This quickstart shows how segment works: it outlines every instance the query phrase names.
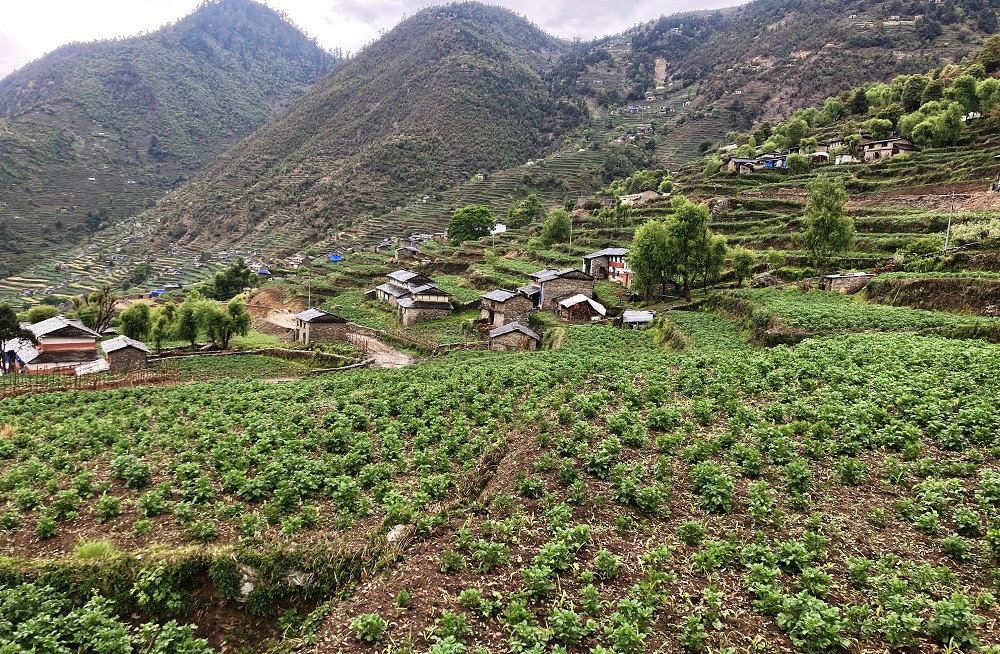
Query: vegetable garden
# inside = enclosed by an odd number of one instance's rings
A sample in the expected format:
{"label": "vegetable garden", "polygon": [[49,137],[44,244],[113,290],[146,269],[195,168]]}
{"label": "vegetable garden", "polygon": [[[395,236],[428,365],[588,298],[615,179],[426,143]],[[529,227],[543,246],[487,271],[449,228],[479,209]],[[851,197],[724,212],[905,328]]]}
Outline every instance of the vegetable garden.
{"label": "vegetable garden", "polygon": [[[989,647],[996,652],[997,586],[1000,581],[1000,346],[899,333],[841,334],[759,351],[745,346],[733,323],[706,313],[671,313],[689,344],[680,354],[656,346],[649,334],[594,327],[571,328],[562,350],[534,353],[459,353],[400,370],[367,370],[279,385],[234,380],[177,387],[44,394],[0,401],[0,547],[3,600],[36,607],[38,588],[53,587],[52,620],[120,624],[130,644],[99,650],[64,635],[60,651],[149,651],[129,613],[174,630],[219,606],[236,606],[255,619],[271,619],[271,639],[246,641],[244,651],[297,647],[309,651],[407,651],[460,652],[821,651]],[[28,650],[44,633],[66,634],[18,608],[0,623],[0,640]],[[216,648],[230,635],[202,627],[187,638],[207,637]]]}

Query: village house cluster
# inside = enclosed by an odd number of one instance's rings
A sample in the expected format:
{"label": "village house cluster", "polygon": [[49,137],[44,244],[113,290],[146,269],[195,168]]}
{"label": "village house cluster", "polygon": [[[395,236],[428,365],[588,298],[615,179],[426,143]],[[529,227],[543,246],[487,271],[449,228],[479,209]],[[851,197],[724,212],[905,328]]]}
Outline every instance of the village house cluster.
{"label": "village house cluster", "polygon": [[[860,143],[857,156],[848,151],[844,140],[834,140],[817,146],[816,150],[809,152],[802,148],[794,149],[787,153],[769,152],[752,158],[730,157],[724,161],[722,171],[740,174],[749,174],[770,171],[782,172],[787,170],[787,159],[790,154],[800,154],[808,158],[811,165],[821,165],[832,161],[836,166],[861,161],[868,164],[876,163],[899,155],[915,153],[920,149],[906,138],[894,137],[889,139],[867,140]],[[735,150],[736,146],[728,146],[730,150]]]}
{"label": "village house cluster", "polygon": [[6,351],[2,353],[7,371],[33,374],[44,373],[58,373],[70,375],[79,375],[103,372],[130,372],[146,368],[149,350],[145,344],[123,336],[100,342],[100,352],[97,344],[102,335],[88,328],[81,321],[68,319],[62,316],[56,316],[34,324],[23,323],[22,327],[33,334],[37,344],[32,343],[25,339],[17,339],[7,343]]}

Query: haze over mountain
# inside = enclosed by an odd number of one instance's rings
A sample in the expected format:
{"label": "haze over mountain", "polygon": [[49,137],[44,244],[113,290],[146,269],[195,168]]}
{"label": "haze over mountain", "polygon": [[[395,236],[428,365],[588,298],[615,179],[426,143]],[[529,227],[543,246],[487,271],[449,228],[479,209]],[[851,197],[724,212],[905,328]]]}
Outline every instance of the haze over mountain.
{"label": "haze over mountain", "polygon": [[293,101],[334,64],[335,59],[276,12],[249,0],[223,0],[203,4],[195,13],[158,32],[135,38],[65,46],[0,81],[0,233],[4,255],[0,271],[8,271],[52,247],[65,247],[105,220],[134,214],[231,145],[264,124],[273,113]]}

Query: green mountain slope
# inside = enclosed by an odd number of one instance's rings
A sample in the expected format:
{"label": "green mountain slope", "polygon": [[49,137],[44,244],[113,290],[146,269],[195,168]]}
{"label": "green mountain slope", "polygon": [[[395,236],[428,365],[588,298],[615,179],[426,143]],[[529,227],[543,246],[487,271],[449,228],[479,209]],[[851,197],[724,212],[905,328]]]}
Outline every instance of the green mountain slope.
{"label": "green mountain slope", "polygon": [[249,0],[206,2],[193,14],[152,34],[127,39],[64,46],[0,81],[0,219],[16,237],[5,244],[8,254],[0,264],[0,272],[10,272],[52,248],[65,248],[107,220],[135,214],[230,146],[264,124],[273,113],[300,96],[337,61],[276,12]]}
{"label": "green mountain slope", "polygon": [[470,3],[425,10],[409,19],[322,80],[284,115],[220,158],[186,186],[167,197],[151,214],[165,223],[171,236],[185,243],[237,239],[259,228],[288,230],[290,240],[301,240],[305,231],[318,235],[338,224],[385,213],[427,191],[444,189],[475,174],[518,165],[546,150],[562,134],[579,124],[586,114],[585,108],[552,91],[548,70],[569,47],[506,10]]}

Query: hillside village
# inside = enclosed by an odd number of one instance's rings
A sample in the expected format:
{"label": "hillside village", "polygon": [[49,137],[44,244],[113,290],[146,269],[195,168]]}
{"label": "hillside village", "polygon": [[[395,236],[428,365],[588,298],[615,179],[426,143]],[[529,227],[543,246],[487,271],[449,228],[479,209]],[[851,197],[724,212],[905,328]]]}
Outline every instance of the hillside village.
{"label": "hillside village", "polygon": [[[0,82],[0,183],[0,236],[20,249],[0,287],[0,652],[470,654],[698,652],[1000,652],[1000,250],[1000,14],[985,1],[758,0],[740,7],[666,16],[590,42],[559,40],[507,9],[470,3],[425,8],[350,58],[321,51],[284,16],[247,0],[214,0],[156,38],[67,47]],[[135,52],[141,73],[116,73],[117,84],[153,77],[148,52],[182,63],[192,49],[209,52],[197,75],[245,61],[245,89],[232,113],[269,106],[251,97],[261,78],[290,94],[288,104],[215,155],[184,151],[187,136],[171,131],[138,150],[122,136],[139,123],[83,120],[45,105],[89,88],[73,57],[86,55],[102,71],[113,52]],[[78,133],[77,158],[49,170],[43,140],[26,147],[27,123],[43,134]],[[237,86],[187,92],[208,112]],[[31,80],[57,71],[67,77],[46,91]],[[133,162],[163,163],[154,175]]]}

